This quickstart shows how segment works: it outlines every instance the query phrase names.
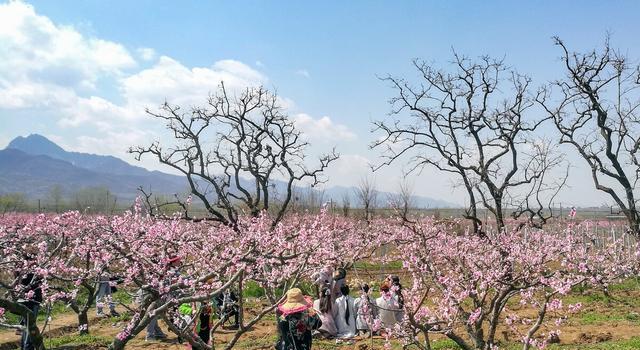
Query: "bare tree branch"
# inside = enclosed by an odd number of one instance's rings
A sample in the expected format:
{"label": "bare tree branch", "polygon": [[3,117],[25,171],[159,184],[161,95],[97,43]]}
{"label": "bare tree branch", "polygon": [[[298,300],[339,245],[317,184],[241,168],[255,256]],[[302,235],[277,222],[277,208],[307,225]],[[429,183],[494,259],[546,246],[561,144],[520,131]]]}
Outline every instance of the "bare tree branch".
{"label": "bare tree branch", "polygon": [[[276,95],[261,87],[247,88],[237,95],[230,95],[222,82],[217,92],[210,96],[206,107],[194,107],[184,113],[180,107],[165,102],[157,112],[148,110],[148,114],[164,123],[173,136],[173,144],[165,147],[158,140],[147,147],[137,146],[129,150],[139,161],[143,156],[150,155],[185,176],[192,194],[204,204],[210,219],[235,227],[241,210],[255,216],[274,207],[273,225],[281,220],[290,202],[295,185],[303,180],[314,186],[325,181],[321,174],[339,155],[334,151],[320,157],[318,166],[309,169],[305,164],[305,151],[308,145],[284,111]],[[277,179],[285,184],[283,198],[272,198]],[[182,206],[179,200],[174,203]]]}

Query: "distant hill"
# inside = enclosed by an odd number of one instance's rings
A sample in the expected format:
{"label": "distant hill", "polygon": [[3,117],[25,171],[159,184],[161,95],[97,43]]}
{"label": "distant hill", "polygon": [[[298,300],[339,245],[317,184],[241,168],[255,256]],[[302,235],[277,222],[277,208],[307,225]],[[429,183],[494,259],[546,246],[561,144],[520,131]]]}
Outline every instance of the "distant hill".
{"label": "distant hill", "polygon": [[155,189],[162,189],[164,193],[176,193],[183,192],[187,189],[186,181],[177,176],[148,172],[142,175],[123,175],[104,173],[93,171],[76,166],[66,161],[52,158],[48,156],[28,154],[16,149],[6,149],[0,151],[0,193],[20,192],[33,199],[45,198],[50,189],[55,185],[60,185],[66,198],[82,188],[101,186],[107,187],[117,197],[122,200],[132,200],[138,195],[137,188],[141,185]]}
{"label": "distant hill", "polygon": [[45,137],[37,134],[32,134],[26,137],[18,137],[11,141],[6,149],[16,149],[28,154],[37,155],[43,155],[68,162],[75,166],[97,172],[110,174],[144,176],[148,175],[149,171],[141,167],[134,166],[116,157],[75,152],[68,152],[56,144]]}
{"label": "distant hill", "polygon": [[[0,193],[20,192],[33,199],[45,198],[53,185],[60,185],[66,198],[82,188],[100,186],[107,187],[119,200],[130,201],[140,194],[136,190],[140,186],[151,189],[154,193],[171,195],[175,193],[183,193],[187,191],[188,185],[184,177],[159,172],[132,165],[116,157],[67,151],[45,137],[37,134],[33,134],[26,137],[18,137],[11,141],[5,150],[0,150]],[[331,187],[324,190],[324,199],[338,203],[346,196],[350,197],[351,207],[357,207],[354,187]],[[457,207],[457,205],[444,201],[416,195],[412,200],[417,208]],[[385,204],[391,193],[379,192],[380,205]],[[285,183],[277,181],[275,185],[277,192],[282,193],[285,188]]]}
{"label": "distant hill", "polygon": [[41,135],[33,134],[26,137],[19,137],[11,141],[6,149],[0,151],[0,193],[19,192],[26,194],[29,199],[45,198],[50,189],[55,185],[60,185],[66,198],[81,188],[101,186],[106,187],[121,200],[132,200],[138,195],[137,188],[141,185],[154,191],[161,189],[163,194],[169,194],[185,192],[188,187],[187,182],[182,177],[144,169],[130,164],[116,157],[74,152],[68,152],[53,142]]}

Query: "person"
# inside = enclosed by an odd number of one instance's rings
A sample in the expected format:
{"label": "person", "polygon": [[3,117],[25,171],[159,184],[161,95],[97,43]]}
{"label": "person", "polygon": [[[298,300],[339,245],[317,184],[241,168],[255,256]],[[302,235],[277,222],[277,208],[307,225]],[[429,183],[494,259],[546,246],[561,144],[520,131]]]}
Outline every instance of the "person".
{"label": "person", "polygon": [[96,313],[98,317],[105,317],[103,310],[106,299],[110,312],[110,317],[116,317],[120,315],[115,309],[115,304],[113,301],[111,296],[113,288],[111,284],[113,280],[108,273],[103,273],[98,277],[98,281],[96,297]]}
{"label": "person", "polygon": [[332,286],[332,292],[334,300],[340,297],[341,297],[341,289],[344,284],[345,284],[346,278],[346,270],[343,268],[338,268],[335,272],[333,277]]}
{"label": "person", "polygon": [[378,316],[381,322],[383,328],[393,328],[397,322],[396,313],[399,309],[398,304],[395,297],[390,291],[391,286],[388,280],[380,286],[381,296],[376,299],[376,304]]}
{"label": "person", "polygon": [[159,326],[158,324],[158,320],[157,316],[153,316],[155,317],[152,317],[149,323],[146,328],[146,334],[145,341],[151,341],[162,340],[167,338],[167,336]]}
{"label": "person", "polygon": [[340,288],[341,296],[335,300],[335,305],[337,309],[337,315],[335,319],[337,328],[337,338],[347,339],[355,337],[356,333],[356,310],[354,306],[354,298],[349,295],[349,286],[345,284]]}
{"label": "person", "polygon": [[213,314],[211,306],[208,302],[203,302],[202,309],[200,313],[196,331],[197,334],[204,343],[209,344],[210,340],[210,335],[212,324],[212,318]]}
{"label": "person", "polygon": [[[176,255],[172,255],[166,260],[165,271],[167,279],[166,283],[171,284],[174,280],[178,278],[180,273],[180,268],[182,264],[182,259]],[[162,340],[167,338],[167,336],[158,325],[158,316],[153,316],[150,321],[146,328],[146,334],[145,341],[149,341]],[[144,296],[141,294],[141,298]],[[175,320],[171,320],[172,322]]]}
{"label": "person", "polygon": [[334,305],[333,299],[331,294],[331,290],[328,286],[324,286],[320,293],[320,298],[314,301],[313,307],[317,311],[322,322],[322,326],[318,330],[319,335],[324,338],[333,338],[337,336],[337,327],[336,329],[335,319],[337,315],[337,309]]}
{"label": "person", "polygon": [[395,275],[391,275],[390,278],[391,285],[390,289],[392,292],[397,304],[399,310],[395,314],[397,322],[402,322],[404,317],[404,299],[402,291],[402,286],[400,282],[399,276]]}
{"label": "person", "polygon": [[279,337],[278,341],[275,346],[276,350],[310,350],[312,345],[312,331],[322,327],[322,322],[320,318],[313,308],[311,298],[303,295],[302,291],[298,288],[293,288],[286,292],[286,301],[278,305],[276,312]]}
{"label": "person", "polygon": [[370,326],[375,319],[377,309],[374,304],[370,297],[369,292],[370,288],[368,284],[364,283],[361,287],[361,296],[355,299],[354,303],[354,307],[356,310],[357,315],[356,318],[356,329],[358,334],[368,334],[373,335]]}
{"label": "person", "polygon": [[228,329],[239,329],[239,312],[238,299],[235,293],[229,289],[226,289],[223,293],[219,294],[215,297],[216,306],[218,310],[218,314],[223,324],[233,316],[234,322]]}
{"label": "person", "polygon": [[333,266],[327,265],[311,277],[314,279],[314,287],[316,294],[320,297],[321,290],[325,287],[331,287],[333,283]]}
{"label": "person", "polygon": [[187,303],[180,305],[179,310],[181,317],[179,327],[183,329],[193,322],[193,317],[197,317],[193,323],[193,328],[194,334],[202,340],[205,344],[209,344],[213,313],[211,305],[208,302],[204,301],[201,303],[193,303],[189,304]]}

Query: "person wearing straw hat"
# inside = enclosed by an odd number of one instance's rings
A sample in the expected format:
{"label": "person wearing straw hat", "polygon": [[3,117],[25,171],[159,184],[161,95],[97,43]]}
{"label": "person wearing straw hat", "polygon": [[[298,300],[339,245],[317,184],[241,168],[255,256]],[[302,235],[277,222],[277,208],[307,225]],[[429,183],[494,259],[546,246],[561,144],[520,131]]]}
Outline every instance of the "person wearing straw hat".
{"label": "person wearing straw hat", "polygon": [[277,312],[279,340],[275,346],[277,350],[310,350],[312,343],[312,331],[318,329],[323,323],[312,307],[312,301],[310,297],[303,295],[302,291],[298,288],[292,288],[287,292],[285,301],[277,306]]}

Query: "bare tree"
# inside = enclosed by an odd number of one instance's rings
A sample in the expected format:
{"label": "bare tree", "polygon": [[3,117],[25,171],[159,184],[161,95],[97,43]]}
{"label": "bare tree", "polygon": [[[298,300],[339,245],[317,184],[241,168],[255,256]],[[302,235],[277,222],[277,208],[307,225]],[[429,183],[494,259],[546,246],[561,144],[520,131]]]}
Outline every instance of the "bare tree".
{"label": "bare tree", "polygon": [[101,186],[95,186],[93,187],[87,187],[81,188],[74,194],[75,200],[75,205],[77,210],[90,213],[112,213],[115,209],[117,201],[117,197],[111,193],[107,187]]}
{"label": "bare tree", "polygon": [[189,202],[188,198],[183,198],[177,193],[173,194],[173,198],[170,198],[164,195],[154,195],[150,187],[147,191],[140,185],[137,190],[142,196],[144,212],[151,216],[169,219],[172,214],[180,213],[184,219],[190,219],[195,221],[199,221],[196,219],[191,219]]}
{"label": "bare tree", "polygon": [[146,110],[149,115],[164,122],[173,135],[174,144],[169,146],[157,141],[147,147],[132,147],[129,151],[138,159],[147,154],[156,158],[160,163],[170,166],[186,177],[192,194],[203,203],[210,216],[205,219],[217,221],[236,227],[240,211],[246,209],[250,215],[257,216],[262,210],[268,210],[276,200],[271,196],[277,186],[275,179],[284,181],[283,198],[278,199],[277,208],[273,221],[274,225],[282,218],[292,198],[294,185],[304,179],[315,185],[323,181],[321,175],[328,165],[339,156],[334,152],[320,157],[318,166],[312,169],[305,167],[305,153],[308,143],[301,138],[301,134],[283,110],[276,95],[261,87],[247,88],[237,95],[230,95],[222,82],[217,92],[209,97],[207,105],[203,107],[195,107],[183,112],[180,107],[165,102],[157,112]]}
{"label": "bare tree", "polygon": [[324,190],[317,190],[313,188],[309,187],[304,187],[302,188],[294,188],[294,191],[292,195],[294,203],[292,203],[293,210],[304,212],[316,211],[323,207],[324,203],[324,197],[325,193]]}
{"label": "bare tree", "polygon": [[344,217],[348,217],[351,205],[351,200],[349,194],[350,193],[343,193],[342,198],[342,213]]}
{"label": "bare tree", "polygon": [[24,210],[26,206],[26,196],[22,193],[8,193],[6,194],[0,195],[0,214],[4,215],[5,214],[11,212],[16,212]]}
{"label": "bare tree", "polygon": [[[569,165],[567,165],[563,172],[555,173],[545,171],[540,176],[533,179],[526,195],[509,198],[509,204],[515,209],[512,213],[512,217],[517,218],[523,216],[527,217],[527,222],[521,224],[521,227],[527,224],[532,227],[541,228],[549,219],[553,218],[553,203],[559,192],[566,185],[569,174]],[[553,145],[552,141],[546,140],[531,145],[533,148],[541,148],[534,153],[549,155],[540,159],[542,163],[539,168],[552,168],[561,163],[564,159],[564,155],[550,149]]]}
{"label": "bare tree", "polygon": [[390,195],[389,201],[395,210],[397,210],[401,218],[406,221],[409,221],[409,211],[415,206],[413,194],[414,190],[412,185],[405,179],[399,183],[398,188],[398,193]]}
{"label": "bare tree", "polygon": [[[626,217],[631,230],[640,235],[640,217],[636,190],[640,176],[640,112],[640,68],[631,64],[628,58],[611,48],[607,37],[604,47],[601,51],[595,50],[585,53],[570,52],[562,40],[555,36],[554,43],[561,48],[563,65],[566,74],[564,78],[555,82],[539,94],[538,100],[553,119],[555,125],[561,136],[559,143],[571,145],[590,168],[593,181],[597,189],[608,194],[620,208]],[[559,94],[560,101],[556,103],[551,101],[554,91]]]}
{"label": "bare tree", "polygon": [[[378,121],[373,124],[384,136],[372,144],[372,148],[382,148],[383,162],[375,169],[392,164],[405,155],[410,157],[409,173],[429,166],[454,176],[465,189],[469,202],[465,217],[471,220],[475,232],[482,234],[483,223],[478,212],[479,206],[488,209],[494,216],[498,229],[503,229],[505,225],[505,209],[515,196],[523,196],[528,193],[527,189],[543,178],[545,173],[561,160],[548,153],[550,149],[528,146],[536,141],[532,134],[547,118],[537,118],[532,108],[536,102],[529,92],[530,79],[506,67],[502,61],[484,57],[474,61],[454,53],[453,71],[449,72],[437,69],[419,60],[413,62],[421,78],[420,83],[414,86],[406,80],[389,76],[384,79],[396,89],[397,96],[391,99],[393,121]],[[401,120],[406,112],[411,121],[406,123]]]}
{"label": "bare tree", "polygon": [[361,180],[359,186],[353,191],[359,203],[362,207],[364,211],[364,216],[366,221],[369,222],[373,214],[373,210],[377,207],[378,203],[378,191],[376,187],[375,181],[367,177],[366,177]]}
{"label": "bare tree", "polygon": [[63,204],[63,191],[61,186],[57,184],[53,186],[49,190],[48,194],[48,198],[50,202],[53,206],[56,213],[59,213],[61,208]]}

